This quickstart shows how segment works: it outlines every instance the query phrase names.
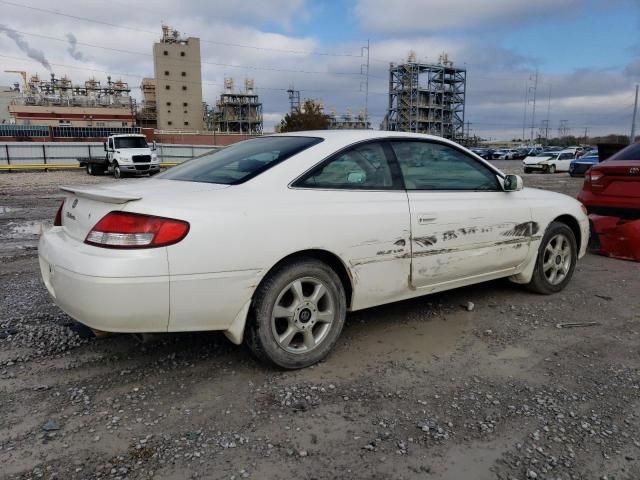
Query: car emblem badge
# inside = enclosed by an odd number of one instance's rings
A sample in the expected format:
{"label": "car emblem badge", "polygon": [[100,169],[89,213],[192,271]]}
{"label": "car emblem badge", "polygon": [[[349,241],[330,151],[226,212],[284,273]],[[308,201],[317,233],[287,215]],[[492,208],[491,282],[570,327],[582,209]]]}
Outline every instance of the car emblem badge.
{"label": "car emblem badge", "polygon": [[77,198],[73,201],[72,206],[72,208],[75,208],[76,207],[78,203],[78,199]]}
{"label": "car emblem badge", "polygon": [[631,175],[635,175],[640,174],[640,168],[634,167],[632,168],[630,168],[629,172]]}

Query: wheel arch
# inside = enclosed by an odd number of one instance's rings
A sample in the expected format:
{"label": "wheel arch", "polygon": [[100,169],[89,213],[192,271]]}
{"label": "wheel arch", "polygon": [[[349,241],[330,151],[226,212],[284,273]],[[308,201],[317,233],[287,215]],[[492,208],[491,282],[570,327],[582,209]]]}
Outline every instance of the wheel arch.
{"label": "wheel arch", "polygon": [[251,307],[255,293],[262,283],[276,270],[289,263],[304,259],[315,259],[320,261],[331,267],[338,276],[344,289],[347,302],[347,309],[351,307],[353,294],[353,278],[349,270],[341,258],[334,253],[323,249],[307,249],[292,253],[284,257],[271,266],[262,277],[253,292],[249,301],[245,304],[224,334],[232,342],[238,345],[242,343],[244,336],[244,331],[248,320],[251,315]]}
{"label": "wheel arch", "polygon": [[572,231],[576,240],[577,252],[580,252],[583,240],[579,222],[576,218],[569,214],[565,214],[557,217],[552,221],[566,224]]}
{"label": "wheel arch", "polygon": [[345,264],[339,256],[332,252],[322,249],[308,249],[295,252],[286,256],[274,264],[264,275],[260,283],[261,283],[275,271],[284,265],[290,263],[303,259],[316,259],[330,266],[339,277],[344,289],[347,302],[347,308],[350,308],[353,294],[353,278]]}

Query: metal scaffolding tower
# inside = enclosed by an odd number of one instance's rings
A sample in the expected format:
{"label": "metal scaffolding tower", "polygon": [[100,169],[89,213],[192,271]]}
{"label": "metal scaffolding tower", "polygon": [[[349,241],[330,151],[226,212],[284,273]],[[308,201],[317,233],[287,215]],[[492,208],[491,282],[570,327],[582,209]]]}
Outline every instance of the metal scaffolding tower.
{"label": "metal scaffolding tower", "polygon": [[294,89],[293,84],[287,91],[289,99],[290,107],[290,113],[300,112],[301,105],[300,98],[300,91]]}
{"label": "metal scaffolding tower", "polygon": [[425,133],[455,140],[462,140],[464,135],[465,96],[466,84],[466,69],[454,67],[446,54],[441,55],[438,64],[417,63],[415,53],[411,52],[406,63],[396,65],[392,63],[389,70],[389,96],[388,111],[384,124],[387,130]]}
{"label": "metal scaffolding tower", "polygon": [[263,115],[262,104],[259,99],[258,95],[254,93],[254,82],[250,79],[245,80],[245,91],[242,93],[233,92],[233,79],[227,78],[225,81],[225,92],[221,94],[219,99],[216,104],[215,119],[214,123],[216,131],[226,133],[262,134],[263,128]]}

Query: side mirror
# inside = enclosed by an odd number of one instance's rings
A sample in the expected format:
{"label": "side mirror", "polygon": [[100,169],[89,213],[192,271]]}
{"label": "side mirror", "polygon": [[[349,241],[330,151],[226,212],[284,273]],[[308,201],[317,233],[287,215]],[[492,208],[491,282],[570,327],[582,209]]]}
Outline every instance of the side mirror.
{"label": "side mirror", "polygon": [[523,182],[522,178],[518,175],[506,175],[503,182],[503,190],[506,192],[519,191],[523,189]]}
{"label": "side mirror", "polygon": [[107,142],[105,142],[107,141],[103,142],[103,147],[105,152],[108,151],[107,146]]}

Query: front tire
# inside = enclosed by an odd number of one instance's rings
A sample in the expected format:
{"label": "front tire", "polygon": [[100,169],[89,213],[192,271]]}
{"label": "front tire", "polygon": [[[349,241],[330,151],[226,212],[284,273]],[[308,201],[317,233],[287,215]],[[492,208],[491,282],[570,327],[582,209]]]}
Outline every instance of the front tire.
{"label": "front tire", "polygon": [[547,173],[553,174],[556,173],[556,166],[552,164],[553,165],[549,165],[547,169]]}
{"label": "front tire", "polygon": [[122,173],[120,168],[117,162],[115,162],[113,168],[113,172],[114,178],[119,179],[123,178],[122,177]]}
{"label": "front tire", "polygon": [[533,171],[529,168],[524,168],[524,172],[525,174],[529,174]]}
{"label": "front tire", "polygon": [[89,162],[87,163],[86,164],[86,171],[88,175],[94,176],[95,174],[94,170],[93,172],[93,167],[91,163]]}
{"label": "front tire", "polygon": [[549,295],[563,290],[572,278],[577,260],[577,244],[574,233],[566,224],[559,222],[551,222],[540,244],[535,268],[531,282],[526,286],[533,292]]}
{"label": "front tire", "polygon": [[329,266],[315,259],[306,259],[287,264],[279,268],[265,279],[258,288],[252,303],[251,316],[247,326],[247,344],[254,355],[260,360],[285,369],[294,369],[303,368],[316,363],[326,357],[337,341],[342,330],[346,315],[346,296],[342,283],[337,275]]}

